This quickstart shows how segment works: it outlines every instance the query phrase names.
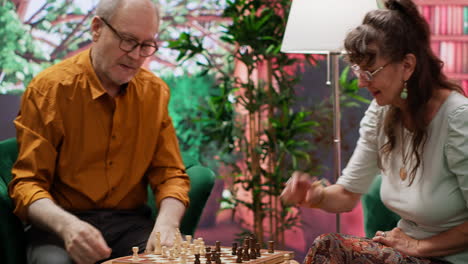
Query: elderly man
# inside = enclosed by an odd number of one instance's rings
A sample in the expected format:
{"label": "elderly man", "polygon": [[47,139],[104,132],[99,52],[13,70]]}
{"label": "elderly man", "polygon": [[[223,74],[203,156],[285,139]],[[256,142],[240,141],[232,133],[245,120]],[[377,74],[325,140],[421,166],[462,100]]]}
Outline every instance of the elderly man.
{"label": "elderly man", "polygon": [[[28,263],[93,263],[101,260],[131,254],[131,246],[138,246],[142,249],[154,250],[156,233],[160,231],[162,244],[170,245],[188,203],[189,180],[182,162],[174,129],[168,113],[169,89],[162,80],[141,67],[145,60],[158,50],[155,39],[159,26],[158,10],[150,0],[101,0],[91,26],[93,44],[91,49],[63,61],[43,71],[31,82],[23,96],[20,113],[15,121],[19,146],[19,157],[12,171],[14,177],[8,189],[15,204],[15,213],[24,221],[30,225],[28,231]],[[152,221],[146,204],[148,183],[154,192],[160,210],[156,221]]]}

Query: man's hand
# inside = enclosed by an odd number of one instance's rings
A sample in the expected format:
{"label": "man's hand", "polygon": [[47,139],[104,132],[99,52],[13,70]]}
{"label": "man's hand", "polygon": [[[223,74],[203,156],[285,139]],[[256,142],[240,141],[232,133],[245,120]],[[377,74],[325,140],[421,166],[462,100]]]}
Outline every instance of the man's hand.
{"label": "man's hand", "polygon": [[157,244],[156,239],[157,241],[157,235],[156,235],[159,231],[160,237],[160,246],[163,246],[172,247],[174,243],[175,239],[175,235],[177,234],[177,230],[178,226],[164,225],[155,225],[155,226],[148,240],[146,247],[146,251],[149,252],[153,252],[156,248]]}
{"label": "man's hand", "polygon": [[174,243],[175,236],[179,227],[180,222],[185,211],[185,205],[180,201],[174,198],[169,197],[162,200],[160,205],[160,209],[152,233],[151,233],[146,246],[146,252],[153,252],[156,247],[156,233],[159,232],[160,234],[160,238],[161,246],[172,246]]}
{"label": "man's hand", "polygon": [[65,248],[75,262],[79,264],[92,263],[109,257],[111,253],[111,249],[107,245],[100,232],[96,228],[80,219],[58,206],[51,200],[47,198],[43,198],[36,201],[31,204],[28,209],[28,213],[29,221],[36,226],[54,233],[61,237],[64,240]]}
{"label": "man's hand", "polygon": [[93,226],[86,222],[78,219],[76,219],[69,223],[67,228],[64,229],[61,233],[63,239],[65,243],[65,248],[75,262],[79,264],[95,263],[100,260],[110,257],[111,251],[104,239],[100,231]]}

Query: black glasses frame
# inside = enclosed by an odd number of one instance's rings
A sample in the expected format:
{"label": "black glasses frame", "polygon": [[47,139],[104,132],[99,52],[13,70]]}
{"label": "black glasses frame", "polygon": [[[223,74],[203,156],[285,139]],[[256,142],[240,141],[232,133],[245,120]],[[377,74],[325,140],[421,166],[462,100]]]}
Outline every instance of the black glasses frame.
{"label": "black glasses frame", "polygon": [[[159,48],[156,42],[152,45],[145,43],[141,43],[139,42],[135,39],[123,37],[120,33],[103,18],[99,17],[100,21],[101,19],[105,25],[120,39],[119,48],[123,51],[127,52],[131,52],[140,45],[140,50],[139,55],[142,57],[148,57],[153,55]],[[145,52],[150,48],[150,52]]]}

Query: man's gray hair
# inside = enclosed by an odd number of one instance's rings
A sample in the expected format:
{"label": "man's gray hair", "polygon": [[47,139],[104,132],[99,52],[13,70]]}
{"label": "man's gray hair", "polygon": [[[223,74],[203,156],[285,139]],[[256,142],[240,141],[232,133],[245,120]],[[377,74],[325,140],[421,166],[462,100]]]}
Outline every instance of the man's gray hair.
{"label": "man's gray hair", "polygon": [[[96,11],[96,15],[105,19],[108,21],[112,21],[112,17],[116,12],[117,10],[122,4],[125,0],[100,0],[97,6]],[[156,15],[159,21],[160,17],[159,10],[158,6],[153,2],[155,1],[149,1],[152,2],[154,6],[156,11]]]}

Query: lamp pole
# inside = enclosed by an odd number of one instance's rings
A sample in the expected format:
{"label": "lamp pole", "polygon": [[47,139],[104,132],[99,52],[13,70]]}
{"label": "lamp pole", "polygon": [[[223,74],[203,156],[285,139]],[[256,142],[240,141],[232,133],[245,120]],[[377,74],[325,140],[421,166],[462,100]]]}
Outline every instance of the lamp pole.
{"label": "lamp pole", "polygon": [[[339,56],[342,54],[339,52],[327,52],[327,78],[326,85],[332,89],[333,120],[333,177],[335,184],[338,179],[341,173],[341,122],[340,99],[339,74]],[[336,215],[336,232],[340,233],[341,228],[340,221],[340,215],[338,212]]]}

